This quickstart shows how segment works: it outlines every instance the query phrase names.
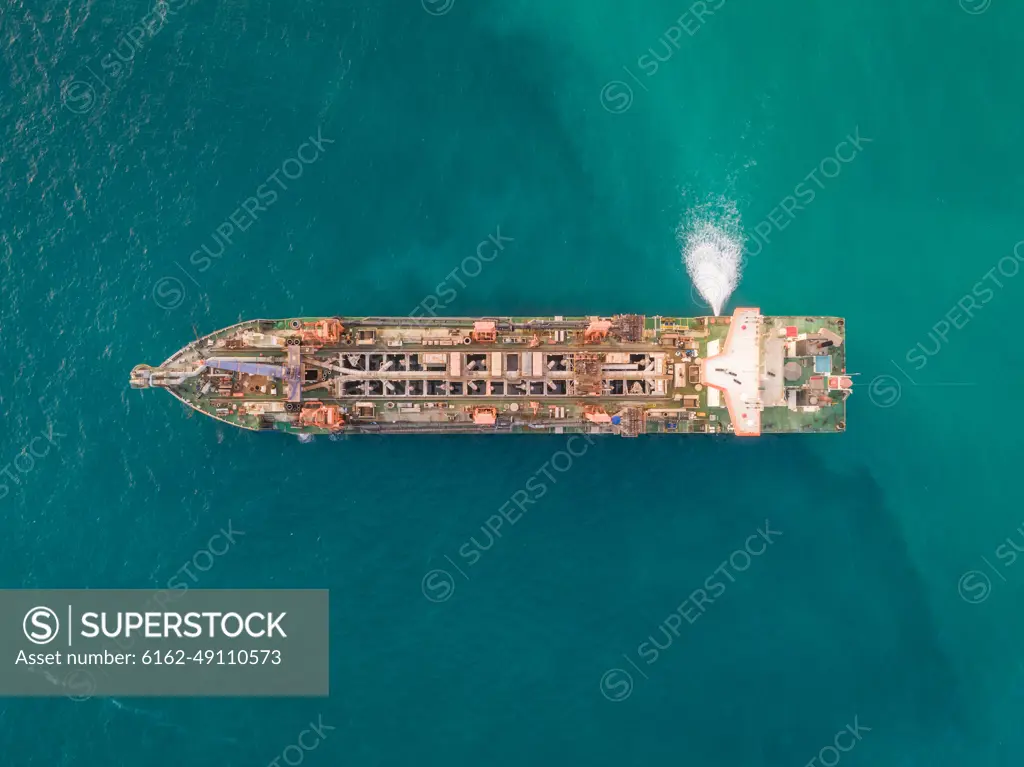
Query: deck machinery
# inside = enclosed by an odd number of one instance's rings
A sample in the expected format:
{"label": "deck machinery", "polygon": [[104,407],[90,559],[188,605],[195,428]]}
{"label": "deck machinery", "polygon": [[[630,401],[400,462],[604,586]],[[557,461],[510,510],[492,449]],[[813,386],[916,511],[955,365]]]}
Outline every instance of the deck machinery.
{"label": "deck machinery", "polygon": [[188,406],[229,425],[257,431],[273,430],[301,436],[409,433],[610,433],[629,437],[655,433],[725,433],[748,437],[768,433],[844,432],[845,403],[854,381],[846,372],[844,319],[833,317],[767,317],[755,308],[739,308],[729,317],[684,318],[641,315],[465,318],[325,317],[246,321],[202,337],[182,348],[158,367],[139,365],[130,372],[132,388],[163,388]]}

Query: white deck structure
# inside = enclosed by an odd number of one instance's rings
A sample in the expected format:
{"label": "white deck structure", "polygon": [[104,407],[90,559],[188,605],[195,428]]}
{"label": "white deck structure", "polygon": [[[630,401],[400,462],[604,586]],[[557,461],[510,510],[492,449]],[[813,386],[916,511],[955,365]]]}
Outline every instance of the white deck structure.
{"label": "white deck structure", "polygon": [[737,308],[733,314],[724,349],[721,353],[704,361],[703,379],[706,384],[722,391],[734,428],[734,433],[739,436],[759,436],[761,432],[760,362],[761,364],[760,322],[761,316],[759,308]]}

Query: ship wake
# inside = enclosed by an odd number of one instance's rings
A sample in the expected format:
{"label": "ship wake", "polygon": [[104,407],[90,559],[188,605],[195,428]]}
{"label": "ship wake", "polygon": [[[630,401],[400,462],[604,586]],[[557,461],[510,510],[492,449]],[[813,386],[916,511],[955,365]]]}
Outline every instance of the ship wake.
{"label": "ship wake", "polygon": [[734,205],[719,203],[715,205],[705,205],[690,213],[680,226],[677,235],[686,268],[694,287],[716,316],[720,315],[726,302],[740,281],[743,244],[738,215]]}

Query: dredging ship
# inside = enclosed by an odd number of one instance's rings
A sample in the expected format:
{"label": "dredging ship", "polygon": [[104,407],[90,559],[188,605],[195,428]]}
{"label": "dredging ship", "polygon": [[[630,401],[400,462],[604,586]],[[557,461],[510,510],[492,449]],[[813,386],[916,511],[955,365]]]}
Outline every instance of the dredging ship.
{"label": "dredging ship", "polygon": [[637,315],[522,317],[310,317],[242,322],[194,340],[157,367],[139,364],[130,372],[132,388],[163,388],[187,406],[228,425],[256,431],[281,431],[307,440],[317,435],[420,433],[608,433],[628,437],[658,433],[760,435],[764,433],[832,433],[845,431],[845,404],[854,382],[846,370],[843,318],[762,316],[758,308],[737,308],[732,316],[687,318]]}

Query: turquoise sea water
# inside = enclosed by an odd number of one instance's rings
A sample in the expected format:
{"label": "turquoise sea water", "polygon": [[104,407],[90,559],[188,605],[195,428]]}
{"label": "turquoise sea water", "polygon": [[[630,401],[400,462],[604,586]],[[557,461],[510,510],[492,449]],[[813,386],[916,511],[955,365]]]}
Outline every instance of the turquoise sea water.
{"label": "turquoise sea water", "polygon": [[[328,700],[0,700],[0,765],[268,765],[313,721],[330,726],[308,765],[477,764],[705,765],[894,767],[1019,765],[1024,742],[1024,574],[1017,389],[1024,379],[1024,356],[1012,330],[1024,300],[1020,214],[1024,7],[1006,0],[830,3],[478,0],[170,2],[161,22],[141,0],[0,0],[0,372],[1,414],[0,587],[160,588],[228,523],[243,533],[196,587],[330,587],[332,607],[332,696]],[[298,442],[235,431],[186,414],[168,395],[127,389],[128,370],[138,362],[158,363],[192,337],[244,318],[321,314],[407,314],[443,285],[450,314],[702,313],[680,260],[677,232],[705,219],[746,233],[750,258],[731,304],[847,317],[850,369],[860,372],[845,435],[829,438],[599,440],[559,475],[547,494],[470,565],[459,549],[488,541],[480,527],[563,446],[559,438],[425,438]],[[474,277],[459,269],[481,242],[498,233],[512,241]],[[765,525],[781,533],[749,565],[732,555]],[[35,437],[52,429],[54,443],[41,458],[19,457]],[[235,214],[240,222],[222,253],[215,234]],[[266,203],[252,221],[241,207],[251,196]],[[715,596],[694,609],[696,589]]]}

